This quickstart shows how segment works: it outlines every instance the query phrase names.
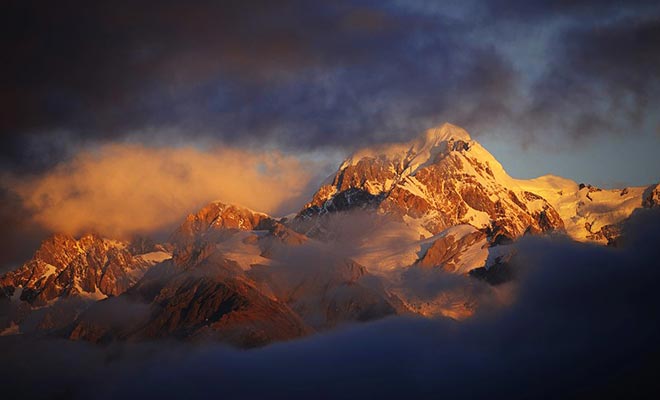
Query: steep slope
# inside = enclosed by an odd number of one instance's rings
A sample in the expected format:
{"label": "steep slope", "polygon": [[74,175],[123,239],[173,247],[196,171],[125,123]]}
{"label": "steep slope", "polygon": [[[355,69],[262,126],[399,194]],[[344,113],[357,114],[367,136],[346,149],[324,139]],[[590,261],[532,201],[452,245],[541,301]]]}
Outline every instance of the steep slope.
{"label": "steep slope", "polygon": [[579,184],[571,180],[551,175],[548,175],[528,180],[515,180],[518,185],[547,199],[559,213],[564,223],[568,235],[574,240],[595,242],[604,244],[611,243],[620,235],[620,224],[630,216],[635,209],[657,207],[658,203],[658,185],[652,185],[648,187],[629,187],[621,189],[601,189],[591,185]]}
{"label": "steep slope", "polygon": [[143,254],[133,254],[128,243],[103,238],[94,234],[87,234],[78,239],[65,235],[57,234],[43,242],[32,259],[19,268],[0,277],[0,287],[11,296],[27,302],[36,307],[43,306],[59,298],[72,296],[97,300],[103,298],[121,294],[139,280],[148,268],[154,264],[170,257],[162,248]]}
{"label": "steep slope", "polygon": [[324,234],[323,216],[340,211],[363,209],[375,210],[379,213],[398,217],[410,227],[416,229],[421,238],[428,238],[453,226],[468,224],[486,233],[490,245],[505,243],[526,233],[566,232],[574,240],[607,243],[618,236],[618,225],[637,208],[658,206],[659,186],[625,188],[620,190],[605,190],[577,183],[571,180],[550,175],[528,180],[515,179],[509,176],[498,161],[463,129],[448,123],[427,131],[414,141],[365,149],[357,152],[342,163],[333,177],[316,192],[312,199],[297,216],[298,229],[313,235]]}
{"label": "steep slope", "polygon": [[280,222],[264,213],[256,212],[240,206],[225,204],[221,202],[212,202],[204,207],[194,214],[190,214],[171,236],[169,241],[174,247],[174,256],[177,264],[184,264],[205,248],[222,252],[226,258],[239,264],[241,268],[247,270],[254,264],[267,264],[269,254],[274,243],[282,243],[288,245],[298,245],[306,242],[308,238],[290,229]]}
{"label": "steep slope", "polygon": [[184,265],[197,253],[212,254],[237,264],[263,293],[289,306],[308,324],[317,329],[324,329],[346,322],[379,318],[404,311],[399,302],[378,285],[369,285],[370,276],[364,267],[347,258],[335,254],[334,249],[294,231],[272,217],[243,208],[216,202],[208,205],[196,214],[189,216],[172,237],[172,241],[175,245],[175,262]]}
{"label": "steep slope", "polygon": [[236,206],[214,202],[188,217],[170,238],[174,249],[173,258],[153,268],[135,285],[120,296],[96,303],[77,320],[67,332],[68,338],[101,342],[120,340],[145,340],[167,338],[189,340],[214,339],[242,347],[260,346],[275,341],[291,339],[306,335],[317,329],[326,329],[341,323],[379,318],[405,311],[403,304],[376,282],[371,282],[365,268],[350,260],[323,252],[324,245],[293,231],[269,216]]}
{"label": "steep slope", "polygon": [[11,334],[58,329],[73,321],[79,314],[94,302],[108,297],[119,295],[135,284],[152,265],[171,257],[164,247],[152,245],[144,241],[131,243],[108,239],[92,234],[86,234],[79,239],[59,234],[44,241],[31,259],[19,268],[0,277],[0,334]]}
{"label": "steep slope", "polygon": [[[410,225],[415,226],[421,237],[430,237],[450,227],[462,224],[469,224],[486,232],[491,241],[516,238],[527,232],[550,232],[563,230],[563,222],[554,208],[541,197],[523,189],[508,176],[500,164],[463,129],[449,124],[444,124],[438,128],[432,129],[413,142],[397,144],[359,151],[342,164],[330,183],[321,187],[299,215],[298,220],[304,223],[326,213],[357,208],[374,208],[383,213],[397,216]],[[315,225],[302,226],[313,234]]]}
{"label": "steep slope", "polygon": [[223,258],[221,254],[213,253],[197,260],[193,268],[183,268],[171,260],[154,268],[136,285],[121,296],[98,302],[86,311],[74,324],[67,334],[70,339],[97,342],[107,342],[117,340],[137,340],[168,339],[195,340],[210,339],[222,341],[240,347],[253,347],[276,341],[291,339],[306,335],[312,332],[293,311],[281,302],[264,294],[243,272],[236,264]]}
{"label": "steep slope", "polygon": [[173,338],[185,340],[213,339],[244,347],[260,346],[273,341],[292,339],[314,332],[286,304],[280,301],[267,289],[257,284],[244,273],[255,263],[269,261],[263,256],[274,240],[284,243],[302,243],[305,239],[295,232],[291,232],[268,215],[237,206],[214,202],[187,217],[169,239],[174,252],[172,259],[150,270],[140,281],[121,296],[97,303],[81,316],[66,334],[72,339],[99,342],[118,340],[144,340]]}
{"label": "steep slope", "polygon": [[643,207],[648,208],[656,208],[660,207],[660,183],[653,185],[649,186],[644,192],[643,197],[644,195],[643,202]]}
{"label": "steep slope", "polygon": [[482,232],[469,225],[459,225],[448,229],[435,237],[434,239],[416,262],[415,265],[421,267],[435,267],[439,266],[448,272],[455,273],[467,273],[472,269],[477,267],[486,265],[489,253],[486,235]]}
{"label": "steep slope", "polygon": [[254,266],[247,274],[256,281],[266,286],[273,295],[287,304],[311,326],[319,330],[327,329],[344,323],[373,320],[392,315],[410,312],[397,297],[387,292],[381,281],[370,274],[365,267],[349,259],[343,259],[319,250],[317,259],[308,257],[295,260],[276,260],[268,266]]}

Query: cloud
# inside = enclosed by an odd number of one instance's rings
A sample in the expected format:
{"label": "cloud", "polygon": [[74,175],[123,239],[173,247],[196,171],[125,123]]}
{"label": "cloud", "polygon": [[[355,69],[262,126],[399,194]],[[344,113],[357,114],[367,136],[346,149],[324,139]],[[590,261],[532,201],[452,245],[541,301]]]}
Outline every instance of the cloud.
{"label": "cloud", "polygon": [[189,147],[175,148],[148,147],[136,144],[106,145],[96,150],[82,151],[71,160],[60,164],[51,171],[29,179],[14,176],[5,180],[9,189],[19,197],[23,207],[30,211],[27,219],[35,222],[48,230],[73,234],[91,230],[112,237],[125,237],[138,233],[147,234],[170,229],[181,221],[187,213],[194,212],[208,202],[217,200],[251,208],[258,211],[276,214],[296,211],[311,194],[310,182],[316,183],[316,171],[323,170],[319,162],[289,156],[276,152],[252,152],[226,147],[201,150]]}
{"label": "cloud", "polygon": [[[210,140],[243,145],[265,142],[294,149],[349,148],[378,141],[403,139],[442,121],[469,122],[478,115],[494,115],[504,108],[499,104],[509,96],[512,73],[507,62],[493,48],[465,39],[472,27],[459,21],[402,11],[397,7],[362,1],[344,1],[312,6],[305,2],[289,0],[273,6],[268,2],[202,2],[193,7],[174,2],[130,3],[115,8],[71,1],[64,8],[18,1],[5,13],[9,59],[0,70],[7,87],[1,96],[2,167],[18,170],[42,170],[71,155],[70,146],[119,140],[129,137],[140,142]],[[69,136],[62,149],[61,132]]]}
{"label": "cloud", "polygon": [[660,58],[655,50],[660,42],[660,13],[645,18],[621,17],[608,22],[576,23],[558,34],[557,40],[560,44],[551,46],[552,57],[549,61],[544,74],[531,87],[532,99],[522,124],[531,127],[540,124],[550,128],[554,137],[570,136],[578,139],[610,132],[618,134],[631,135],[634,131],[651,133],[657,121],[654,111],[660,101],[658,94],[660,82],[655,71],[660,68]]}
{"label": "cloud", "polygon": [[660,309],[657,293],[660,277],[658,246],[659,212],[648,211],[637,214],[626,228],[630,239],[624,248],[616,249],[545,238],[525,238],[520,243],[517,261],[521,273],[516,299],[510,307],[487,312],[460,323],[445,319],[391,318],[250,351],[240,351],[213,344],[187,345],[170,343],[124,344],[96,347],[87,344],[11,337],[0,338],[4,356],[0,369],[0,380],[7,392],[15,391],[27,397],[65,395],[70,398],[150,398],[174,398],[184,394],[190,399],[222,394],[223,398],[273,397],[278,398],[349,398],[410,396],[436,398],[441,394],[449,398],[635,397],[656,391],[659,385],[653,375],[656,359],[660,351],[657,340],[660,328],[656,317]]}
{"label": "cloud", "polygon": [[5,60],[0,69],[4,89],[0,94],[0,168],[23,172],[46,169],[75,154],[77,147],[129,139],[143,143],[160,143],[206,141],[243,146],[266,143],[285,149],[352,149],[367,144],[405,139],[440,122],[450,121],[466,127],[477,136],[508,133],[515,142],[545,146],[588,139],[601,134],[653,133],[657,126],[658,60],[654,53],[660,9],[654,1],[527,2],[515,0],[450,2],[338,1],[315,6],[300,0],[286,0],[275,6],[263,0],[200,2],[193,6],[171,1],[129,3],[113,6],[70,0],[63,6],[14,1],[3,13]]}
{"label": "cloud", "polygon": [[26,208],[21,198],[14,192],[0,185],[0,274],[7,272],[7,270],[17,268],[20,263],[30,258],[39,244],[48,234],[48,230],[35,223],[29,223],[33,217],[33,213]]}

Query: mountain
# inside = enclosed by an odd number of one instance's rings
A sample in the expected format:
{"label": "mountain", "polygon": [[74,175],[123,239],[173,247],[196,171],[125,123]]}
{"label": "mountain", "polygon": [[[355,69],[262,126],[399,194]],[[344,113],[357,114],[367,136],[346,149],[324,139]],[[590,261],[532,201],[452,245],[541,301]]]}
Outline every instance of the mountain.
{"label": "mountain", "polygon": [[446,123],[438,128],[432,129],[413,142],[384,146],[357,152],[342,164],[330,183],[322,186],[299,215],[303,219],[335,210],[344,210],[368,204],[380,212],[397,216],[404,222],[416,226],[421,237],[430,237],[450,227],[462,224],[469,224],[486,231],[493,240],[504,240],[517,238],[527,232],[548,232],[564,230],[563,221],[556,211],[545,199],[516,185],[493,156],[469,136],[465,130]]}
{"label": "mountain", "polygon": [[188,265],[184,268],[170,260],[155,267],[136,285],[120,296],[96,303],[77,319],[65,335],[72,340],[84,340],[103,343],[118,340],[139,340],[168,339],[191,340],[214,339],[242,347],[252,347],[276,341],[292,339],[314,332],[285,304],[266,294],[250,280],[236,264],[223,258],[221,254],[210,254],[196,260],[194,266]]}
{"label": "mountain", "polygon": [[608,190],[550,175],[527,180],[511,178],[493,156],[461,128],[446,123],[409,142],[383,145],[360,150],[345,160],[293,218],[278,218],[243,207],[216,201],[187,216],[164,244],[154,244],[145,240],[119,241],[88,233],[78,239],[65,235],[55,235],[44,242],[29,262],[0,277],[0,334],[43,332],[76,340],[95,341],[173,339],[194,341],[212,339],[247,348],[297,338],[341,325],[405,314],[467,319],[486,301],[498,301],[498,286],[515,278],[515,272],[508,265],[515,252],[514,241],[525,235],[565,235],[577,241],[616,245],[624,221],[637,209],[660,207],[659,185]]}
{"label": "mountain", "polygon": [[636,209],[657,207],[657,184],[646,187],[629,187],[621,189],[603,189],[587,184],[578,184],[571,180],[551,175],[547,175],[535,179],[515,181],[518,185],[543,197],[556,209],[564,222],[568,236],[577,241],[592,242],[604,244],[613,243],[620,234],[620,224],[628,218]]}
{"label": "mountain", "polygon": [[[508,175],[500,163],[464,130],[451,124],[445,124],[428,131],[411,142],[389,144],[360,150],[344,161],[335,173],[319,189],[296,217],[292,227],[310,236],[333,241],[337,225],[369,225],[365,234],[354,241],[358,243],[350,256],[375,274],[396,280],[397,271],[406,270],[426,280],[439,279],[425,270],[436,269],[455,274],[468,274],[499,285],[513,276],[506,266],[516,249],[508,244],[526,234],[546,234],[567,235],[574,240],[614,245],[620,232],[620,226],[637,208],[658,206],[658,186],[625,188],[618,190],[605,190],[551,175],[528,180],[516,179]],[[408,287],[392,284],[388,290],[403,301],[408,310],[428,316],[442,315],[460,319],[470,316],[478,306],[479,295],[469,290],[445,290],[433,296],[423,296]],[[363,219],[355,223],[356,215],[365,211],[387,222],[372,225]]]}
{"label": "mountain", "polygon": [[604,190],[551,175],[528,180],[515,179],[509,176],[500,163],[462,128],[449,124],[444,124],[409,142],[379,146],[358,151],[342,163],[337,171],[314,195],[297,217],[302,230],[313,235],[322,230],[317,217],[330,213],[355,209],[375,209],[378,213],[394,216],[417,230],[421,239],[436,235],[451,227],[463,224],[470,225],[486,234],[490,243],[508,242],[527,233],[541,233],[564,232],[576,240],[606,243],[609,235],[608,229],[630,216],[634,209],[657,204],[657,186],[624,188],[620,190]]}
{"label": "mountain", "polygon": [[[77,299],[76,303],[69,301],[50,310],[59,312],[57,323],[48,322],[54,318],[46,312],[38,324],[40,328],[50,328],[63,323],[62,314],[67,314],[69,318],[73,318],[90,302],[121,294],[136,283],[151,266],[171,256],[163,246],[147,246],[143,243],[132,243],[103,238],[95,234],[87,234],[78,239],[62,234],[57,234],[44,241],[31,259],[19,268],[0,277],[0,293],[20,310],[13,310],[19,314],[12,322],[16,323],[23,319],[30,309],[41,309],[55,305],[62,300]],[[75,303],[74,310],[67,309]]]}
{"label": "mountain", "polygon": [[[402,302],[372,279],[366,268],[348,259],[324,253],[323,244],[294,232],[274,218],[242,207],[215,202],[188,216],[170,238],[173,258],[151,268],[140,281],[124,293],[90,307],[65,333],[70,339],[103,342],[118,340],[142,340],[164,338],[175,338],[185,340],[216,339],[242,347],[259,346],[273,341],[292,339],[347,322],[368,320],[396,314],[403,309]],[[126,309],[142,311],[129,313]]]}
{"label": "mountain", "polygon": [[121,294],[139,280],[148,268],[157,262],[169,258],[169,254],[162,248],[143,254],[133,254],[128,243],[104,238],[94,234],[87,234],[77,240],[70,236],[57,234],[43,242],[32,259],[18,269],[7,274],[0,278],[0,287],[11,296],[15,296],[36,306],[42,306],[61,297],[77,296],[96,300]]}

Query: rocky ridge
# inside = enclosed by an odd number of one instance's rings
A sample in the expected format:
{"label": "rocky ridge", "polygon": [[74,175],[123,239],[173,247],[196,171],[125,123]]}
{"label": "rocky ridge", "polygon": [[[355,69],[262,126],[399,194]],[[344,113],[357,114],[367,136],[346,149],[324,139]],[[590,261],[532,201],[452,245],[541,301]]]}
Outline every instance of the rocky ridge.
{"label": "rocky ridge", "polygon": [[[549,175],[524,181],[510,177],[496,159],[462,129],[446,123],[409,142],[362,149],[347,159],[293,219],[280,219],[236,205],[214,202],[189,215],[164,244],[155,245],[142,241],[124,242],[87,234],[78,239],[61,234],[48,238],[25,265],[0,277],[0,334],[28,333],[30,327],[75,340],[98,342],[171,338],[185,340],[219,340],[244,348],[300,337],[344,324],[403,314],[440,315],[458,319],[467,318],[479,307],[481,280],[498,285],[512,278],[506,264],[514,249],[508,245],[525,234],[565,234],[576,240],[615,245],[622,224],[635,209],[659,207],[660,195],[658,186],[606,190]],[[423,280],[442,278],[442,274],[478,278],[463,286],[428,294],[419,293],[404,283],[412,277]],[[342,239],[343,230],[357,236]]]}
{"label": "rocky ridge", "polygon": [[[324,214],[356,208],[372,208],[381,213],[395,216],[410,225],[416,226],[421,237],[430,237],[456,225],[469,224],[488,233],[492,240],[510,240],[521,236],[527,232],[544,233],[564,230],[564,224],[558,213],[545,199],[516,185],[496,160],[463,129],[449,124],[428,131],[420,138],[412,142],[381,147],[358,152],[343,163],[329,183],[321,187],[299,215],[298,220],[304,223]],[[312,225],[307,231],[313,234],[316,227]]]}

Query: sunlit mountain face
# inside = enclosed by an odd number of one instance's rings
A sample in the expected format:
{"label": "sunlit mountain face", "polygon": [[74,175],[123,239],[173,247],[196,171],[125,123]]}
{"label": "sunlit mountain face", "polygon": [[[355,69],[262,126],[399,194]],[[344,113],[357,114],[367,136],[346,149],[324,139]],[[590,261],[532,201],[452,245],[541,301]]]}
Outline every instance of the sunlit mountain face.
{"label": "sunlit mountain face", "polygon": [[660,215],[660,5],[651,1],[524,2],[520,1],[345,1],[329,2],[285,1],[149,2],[8,2],[1,14],[3,59],[0,75],[0,389],[12,398],[505,398],[637,398],[658,391],[655,367],[659,355]]}

